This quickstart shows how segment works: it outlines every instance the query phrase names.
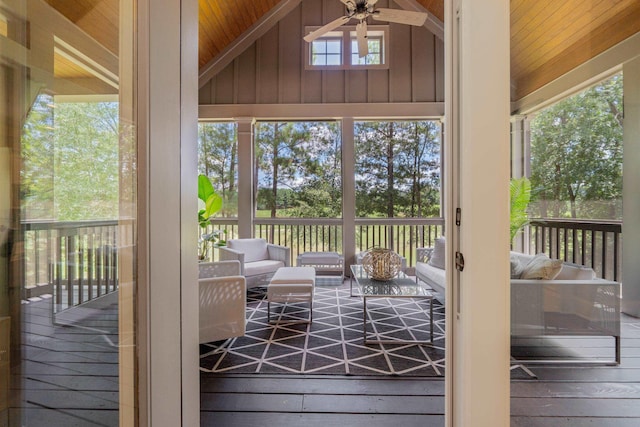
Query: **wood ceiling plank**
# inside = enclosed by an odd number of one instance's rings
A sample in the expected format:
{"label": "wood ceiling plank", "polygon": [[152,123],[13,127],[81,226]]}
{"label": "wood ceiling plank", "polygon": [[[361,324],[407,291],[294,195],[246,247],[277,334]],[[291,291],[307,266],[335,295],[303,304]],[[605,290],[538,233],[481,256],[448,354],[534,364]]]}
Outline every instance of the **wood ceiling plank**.
{"label": "wood ceiling plank", "polygon": [[[574,19],[566,19],[565,21],[570,23],[564,27],[556,26],[555,31],[550,31],[550,34],[543,39],[531,45],[523,47],[521,51],[516,54],[514,60],[519,63],[525,68],[529,70],[534,70],[541,66],[545,63],[563,52],[567,47],[572,45],[587,37],[598,28],[619,17],[620,14],[630,13],[628,9],[638,7],[638,3],[631,2],[627,1],[614,4],[607,1],[601,1],[597,4],[593,4],[594,8],[586,10]],[[525,50],[531,54],[527,56],[523,56],[522,51]],[[541,51],[542,55],[538,55]]]}
{"label": "wood ceiling plank", "polygon": [[530,93],[601,53],[607,49],[640,31],[640,4],[635,3],[630,5],[623,11],[617,14],[594,30],[587,36],[569,46],[553,58],[534,70],[521,77],[517,82],[517,97],[520,98]]}
{"label": "wood ceiling plank", "polygon": [[46,0],[44,1],[97,41],[103,46],[113,53],[117,54],[118,50],[119,20],[119,0],[77,0],[73,1],[65,0]]}
{"label": "wood ceiling plank", "polygon": [[444,0],[417,0],[417,2],[423,6],[437,18],[442,22],[444,22]]}

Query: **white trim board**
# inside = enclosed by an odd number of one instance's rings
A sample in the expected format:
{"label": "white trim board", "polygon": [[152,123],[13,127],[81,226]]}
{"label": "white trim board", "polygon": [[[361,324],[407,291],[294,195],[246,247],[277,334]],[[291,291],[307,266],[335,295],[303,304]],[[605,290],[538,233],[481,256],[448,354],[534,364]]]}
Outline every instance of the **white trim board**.
{"label": "white trim board", "polygon": [[203,120],[229,120],[240,117],[252,117],[264,119],[308,119],[353,117],[365,119],[385,118],[389,119],[412,118],[434,118],[441,119],[444,115],[444,102],[421,102],[419,103],[376,103],[328,104],[231,104],[199,105],[199,118]]}

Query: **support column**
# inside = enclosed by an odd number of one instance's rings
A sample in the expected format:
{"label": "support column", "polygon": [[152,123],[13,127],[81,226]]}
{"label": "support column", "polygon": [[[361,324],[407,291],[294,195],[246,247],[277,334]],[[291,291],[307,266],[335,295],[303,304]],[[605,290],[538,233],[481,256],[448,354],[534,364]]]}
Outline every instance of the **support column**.
{"label": "support column", "polygon": [[254,233],[253,219],[255,214],[254,201],[254,169],[255,165],[253,157],[253,133],[255,120],[252,118],[237,118],[238,132],[238,238],[249,238],[253,237]]}
{"label": "support column", "polygon": [[623,66],[624,86],[624,119],[623,202],[623,220],[622,233],[623,237],[622,266],[623,285],[622,290],[622,311],[635,317],[640,317],[640,264],[637,259],[637,255],[640,251],[640,202],[637,190],[637,186],[640,180],[640,59],[639,57]]}
{"label": "support column", "polygon": [[352,117],[345,117],[342,121],[342,162],[343,192],[342,196],[343,204],[343,210],[342,214],[343,220],[343,253],[345,261],[345,274],[350,275],[349,265],[355,264],[355,217],[356,213],[355,204],[355,156],[354,133],[354,121]]}
{"label": "support column", "polygon": [[137,66],[138,80],[136,88],[138,128],[138,204],[137,208],[138,228],[138,338],[140,426],[194,426],[200,423],[198,352],[199,332],[198,324],[197,209],[197,110],[198,94],[197,45],[193,42],[197,37],[198,2],[194,0],[139,0],[137,4]]}
{"label": "support column", "polygon": [[[445,179],[453,185],[447,190],[446,219],[447,257],[446,261],[447,283],[446,311],[447,315],[446,425],[456,427],[486,426],[506,427],[510,425],[510,313],[509,264],[509,201],[508,192],[510,164],[509,149],[510,82],[509,63],[509,1],[445,0],[445,47],[447,135],[445,146],[450,167]],[[456,267],[456,251],[464,257],[464,267],[461,272]],[[461,209],[459,226],[455,222],[457,208]]]}

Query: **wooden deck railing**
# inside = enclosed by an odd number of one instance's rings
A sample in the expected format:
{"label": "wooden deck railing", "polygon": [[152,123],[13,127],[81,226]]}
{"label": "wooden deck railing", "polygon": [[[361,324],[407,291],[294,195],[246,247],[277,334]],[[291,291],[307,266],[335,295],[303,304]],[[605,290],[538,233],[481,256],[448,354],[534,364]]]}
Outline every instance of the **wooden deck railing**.
{"label": "wooden deck railing", "polygon": [[[444,220],[440,218],[396,218],[366,219],[355,219],[356,233],[356,252],[364,251],[374,246],[392,248],[398,253],[406,258],[408,266],[415,266],[415,248],[425,246],[432,246],[434,240],[444,232]],[[320,218],[316,219],[282,218],[256,218],[254,222],[254,235],[273,243],[291,247],[292,263],[300,253],[316,251],[328,251],[343,252],[343,221],[339,219]],[[237,238],[237,219],[213,219],[207,232],[214,230],[225,230],[227,239]],[[215,260],[218,254],[214,250],[209,259]]]}
{"label": "wooden deck railing", "polygon": [[557,219],[546,218],[532,220],[529,227],[530,254],[543,252],[553,258],[558,258],[570,262],[584,265],[593,268],[599,277],[615,281],[622,281],[621,253],[622,247],[622,221],[614,221]]}
{"label": "wooden deck railing", "polygon": [[72,222],[38,221],[23,223],[24,243],[24,266],[25,278],[24,297],[27,298],[49,293],[53,295],[55,313],[87,302],[115,291],[118,287],[118,260],[117,245],[118,221],[114,220],[106,221],[76,221]]}

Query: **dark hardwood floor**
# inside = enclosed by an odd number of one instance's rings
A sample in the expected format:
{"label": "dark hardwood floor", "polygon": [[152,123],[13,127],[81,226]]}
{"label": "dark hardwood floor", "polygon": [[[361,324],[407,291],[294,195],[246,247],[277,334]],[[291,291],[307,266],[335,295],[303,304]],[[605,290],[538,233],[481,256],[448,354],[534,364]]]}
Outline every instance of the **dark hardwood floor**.
{"label": "dark hardwood floor", "polygon": [[[330,425],[359,426],[444,426],[444,380],[440,378],[270,375],[216,375],[203,373],[201,379],[201,426],[326,426]],[[51,312],[47,300],[23,305],[23,361],[12,376],[11,404],[12,426],[118,426],[117,310],[113,307],[79,328],[53,325],[51,321]],[[619,427],[640,427],[640,320],[623,315],[622,334],[622,362],[620,366],[529,366],[538,378],[513,380],[511,384],[511,401],[512,427],[576,427],[580,426]],[[572,340],[573,346],[604,357],[610,356],[611,342],[581,338]]]}
{"label": "dark hardwood floor", "polygon": [[[262,375],[222,375],[202,374],[201,379],[201,426],[265,426],[269,425],[314,427],[332,425],[357,426],[444,426],[444,380],[395,377],[349,377]],[[636,427],[640,426],[640,320],[623,315],[622,334],[622,361],[620,366],[558,365],[533,365],[529,367],[536,375],[536,379],[514,379],[511,383],[511,425],[515,427]],[[567,345],[575,353],[608,359],[613,356],[612,339],[567,338],[546,343],[551,352],[563,353]]]}

